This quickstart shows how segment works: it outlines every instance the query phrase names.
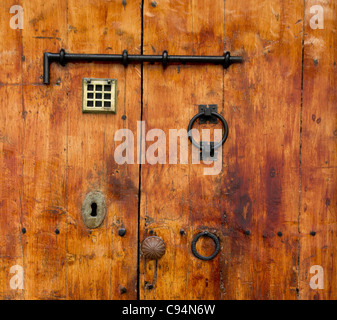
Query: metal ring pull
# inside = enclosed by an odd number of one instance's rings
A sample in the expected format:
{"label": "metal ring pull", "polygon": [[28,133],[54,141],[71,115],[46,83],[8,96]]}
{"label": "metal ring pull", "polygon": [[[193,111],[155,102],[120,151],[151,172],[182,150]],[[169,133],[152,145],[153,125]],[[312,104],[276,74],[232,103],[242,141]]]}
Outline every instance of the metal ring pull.
{"label": "metal ring pull", "polygon": [[[207,230],[196,235],[192,242],[192,252],[196,258],[206,261],[214,259],[216,257],[220,250],[220,244],[219,240],[217,236],[213,234],[208,232]],[[212,239],[214,242],[216,246],[216,248],[214,252],[210,256],[206,257],[199,254],[196,249],[196,244],[199,238],[203,236],[208,237]]]}
{"label": "metal ring pull", "polygon": [[189,139],[193,145],[202,150],[202,144],[195,141],[192,136],[192,132],[191,132],[194,122],[198,119],[199,119],[199,123],[204,123],[208,121],[212,123],[216,123],[217,122],[216,118],[220,120],[224,128],[224,134],[221,141],[216,144],[211,142],[213,150],[214,149],[216,149],[222,146],[225,142],[228,136],[228,125],[224,117],[217,112],[217,106],[215,105],[209,105],[209,108],[205,105],[199,105],[199,113],[194,116],[190,121],[188,127],[188,133]]}

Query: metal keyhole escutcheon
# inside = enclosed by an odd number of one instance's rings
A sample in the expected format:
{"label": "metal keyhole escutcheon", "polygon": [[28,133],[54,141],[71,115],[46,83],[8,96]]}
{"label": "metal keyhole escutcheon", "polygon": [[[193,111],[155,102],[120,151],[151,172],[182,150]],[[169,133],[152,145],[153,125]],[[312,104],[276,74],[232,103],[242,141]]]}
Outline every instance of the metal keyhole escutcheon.
{"label": "metal keyhole escutcheon", "polygon": [[106,213],[106,207],[104,194],[99,191],[94,191],[88,193],[85,198],[82,205],[82,218],[84,223],[86,227],[90,229],[94,229],[100,227],[105,219]]}
{"label": "metal keyhole escutcheon", "polygon": [[157,260],[161,258],[165,253],[166,249],[164,241],[160,237],[154,236],[150,236],[143,241],[141,245],[141,250],[146,259],[153,260]]}

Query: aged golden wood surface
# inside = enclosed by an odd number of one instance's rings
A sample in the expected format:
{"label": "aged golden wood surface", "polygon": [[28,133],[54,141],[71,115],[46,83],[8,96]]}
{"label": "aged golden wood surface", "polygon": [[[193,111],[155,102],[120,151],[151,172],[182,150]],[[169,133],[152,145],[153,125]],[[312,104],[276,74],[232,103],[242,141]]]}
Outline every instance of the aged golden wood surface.
{"label": "aged golden wood surface", "polygon": [[[0,101],[3,112],[0,121],[0,299],[336,299],[336,289],[336,138],[337,134],[336,45],[337,14],[335,1],[246,0],[206,1],[153,0],[33,0],[0,1]],[[217,175],[204,175],[204,169],[213,165],[193,164],[191,157],[196,148],[178,139],[178,164],[169,164],[169,130],[187,129],[189,121],[197,112],[199,104],[216,104],[229,125],[229,135],[220,155],[223,170]],[[203,65],[171,65],[165,68],[160,64],[128,65],[93,63],[51,64],[51,85],[42,85],[42,52],[57,52],[62,48],[71,53],[120,53],[126,48],[130,54],[161,54],[165,49],[170,54],[219,55],[228,50],[233,55],[243,55],[245,62],[225,70],[221,66]],[[117,165],[113,153],[121,142],[113,140],[117,129],[131,129],[137,139],[137,122],[142,120],[143,136],[153,129],[161,129],[166,135],[165,163],[149,164],[155,157],[149,149],[157,139],[146,141],[142,154],[147,156],[145,163]],[[82,114],[82,79],[86,78],[117,78],[117,114]],[[101,227],[90,230],[82,222],[81,209],[86,194],[99,190],[105,197],[107,215]],[[195,235],[205,230],[216,234],[220,241],[221,253],[211,261],[200,261],[191,253],[191,243]],[[139,248],[145,238],[154,235],[162,237],[167,251],[159,261],[145,259]],[[10,8],[15,5],[24,7],[23,30],[10,28]],[[324,289],[311,289],[311,266],[321,266],[324,271]],[[314,4],[324,8],[324,29],[312,29],[310,21]],[[197,243],[198,252],[210,255],[215,247],[211,240],[202,238]],[[13,278],[22,268],[24,277],[23,288],[12,288]],[[179,149],[181,143],[189,155],[188,163],[180,164]],[[196,129],[218,129],[221,125],[196,125]],[[127,229],[124,237],[117,235],[120,228]]]}
{"label": "aged golden wood surface", "polygon": [[[83,64],[81,65],[69,65],[68,110],[69,114],[68,145],[69,149],[68,160],[69,167],[68,180],[68,208],[69,220],[67,234],[67,290],[68,298],[75,299],[83,298],[106,299],[136,298],[137,274],[137,233],[138,199],[138,166],[134,165],[118,166],[114,160],[114,134],[117,129],[128,128],[134,131],[136,127],[136,122],[140,117],[140,88],[139,65],[125,69],[122,65],[96,64]],[[68,47],[71,52],[101,53],[120,52],[125,48],[131,53],[140,53],[140,17],[139,3],[134,2],[124,7],[120,2],[100,1],[68,1],[68,19]],[[117,78],[117,114],[113,116],[97,114],[81,114],[81,85],[84,72],[88,78]],[[81,206],[85,195],[92,190],[99,190],[106,196],[107,216],[102,227],[91,231],[84,226],[78,210]],[[122,239],[118,234],[118,229],[123,226],[127,228],[127,234]],[[122,287],[127,288],[127,292],[121,296]],[[126,114],[126,120],[121,119]]]}
{"label": "aged golden wood surface", "polygon": [[[224,170],[220,176],[203,176],[203,166],[144,165],[142,169],[141,211],[144,235],[152,230],[169,243],[167,253],[158,263],[156,284],[152,290],[144,290],[144,298],[172,298],[239,299],[296,298],[298,241],[298,179],[301,89],[302,27],[297,18],[302,16],[303,8],[301,4],[291,5],[285,1],[246,2],[226,1],[224,10],[221,4],[206,1],[200,4],[195,1],[185,5],[173,1],[164,4],[160,3],[154,8],[150,5],[145,6],[144,49],[159,52],[168,47],[171,54],[221,54],[226,48],[238,54],[244,54],[247,60],[243,66],[232,67],[224,73],[218,67],[168,67],[164,74],[165,81],[153,81],[154,77],[162,78],[163,74],[158,66],[145,67],[144,76],[144,116],[148,129],[155,126],[165,129],[186,127],[191,116],[196,112],[198,103],[214,103],[219,105],[221,113],[228,119],[230,131],[228,140],[223,149]],[[198,260],[191,255],[190,244],[194,235],[205,228],[218,235],[222,242],[222,255],[207,263]],[[153,262],[141,263],[141,286],[150,281],[156,267]],[[188,39],[170,35],[176,33],[179,29]],[[185,229],[186,235],[180,237],[179,228]],[[159,195],[163,201],[154,201]],[[282,278],[282,287],[277,284]],[[276,235],[282,231],[282,238]]]}
{"label": "aged golden wood surface", "polygon": [[[154,165],[146,164],[142,166],[141,213],[141,239],[154,233],[164,239],[167,249],[163,258],[159,260],[157,266],[155,262],[142,259],[140,263],[140,289],[141,299],[175,299],[220,298],[220,256],[206,263],[193,257],[190,248],[194,235],[203,229],[218,230],[220,235],[221,215],[219,211],[221,176],[203,176],[204,165],[179,164],[179,165],[162,164]],[[168,66],[164,73],[161,66],[144,66],[144,103],[143,114],[147,131],[153,128],[161,128],[169,137],[169,129],[186,129],[190,120],[197,112],[199,104],[218,104],[218,111],[225,115],[223,105],[223,68],[216,66]],[[171,54],[219,55],[223,53],[224,12],[223,3],[215,6],[210,1],[198,2],[167,1],[158,3],[155,7],[149,2],[145,2],[144,13],[144,53],[160,54],[165,48]],[[179,233],[181,228],[186,232],[182,235]]]}
{"label": "aged golden wood surface", "polygon": [[[310,16],[310,8],[314,5],[321,4],[324,8],[324,30],[310,28],[308,18],[305,27],[303,72],[303,124],[302,128],[301,183],[300,238],[299,294],[301,299],[337,299],[337,294],[336,290],[337,278],[335,266],[336,262],[336,236],[337,172],[336,168],[337,110],[337,80],[336,76],[337,50],[337,19],[336,12],[337,6],[335,1],[328,2],[320,1],[307,1],[305,9],[306,17]],[[315,265],[324,268],[324,288],[313,290],[307,284],[317,271],[309,269]]]}
{"label": "aged golden wood surface", "polygon": [[[52,66],[51,86],[42,86],[42,55],[44,51],[57,52],[62,47],[73,51],[99,53],[119,52],[125,48],[131,53],[140,53],[140,10],[137,2],[124,6],[119,2],[101,1],[98,6],[96,1],[73,1],[59,0],[45,3],[38,1],[26,1],[18,3],[24,7],[24,29],[14,31],[9,28],[9,4],[2,5],[3,20],[8,22],[1,27],[2,32],[8,28],[8,41],[2,42],[2,51],[5,58],[2,68],[7,71],[0,88],[2,105],[9,107],[1,121],[1,159],[3,176],[1,186],[2,219],[1,224],[2,261],[1,266],[1,295],[4,299],[14,297],[30,299],[136,299],[137,271],[138,166],[117,166],[113,160],[114,132],[122,127],[134,129],[140,116],[140,87],[139,66],[131,67],[125,70],[123,66],[75,64],[63,68],[56,65]],[[117,78],[119,82],[117,103],[119,110],[118,115],[111,117],[104,115],[82,114],[82,77]],[[100,190],[106,197],[107,217],[102,227],[92,231],[84,226],[81,216],[81,207],[86,194],[94,190]],[[15,291],[10,288],[9,280],[12,276],[8,270],[13,264],[24,267],[24,290]],[[127,227],[127,235],[122,238],[118,236],[118,229],[123,226]],[[124,286],[128,289],[122,297],[121,290]],[[26,228],[26,233],[22,235],[21,228]],[[126,114],[126,120],[121,119]]]}
{"label": "aged golden wood surface", "polygon": [[247,59],[241,72],[227,72],[225,84],[225,94],[232,132],[225,153],[227,166],[222,184],[221,206],[223,217],[223,231],[225,235],[223,256],[224,298],[253,299],[296,299],[298,247],[298,188],[300,121],[301,99],[301,63],[303,2],[279,1],[246,2],[242,1],[226,1],[226,12],[236,12],[225,17],[225,33],[226,45],[232,50],[242,48]]}

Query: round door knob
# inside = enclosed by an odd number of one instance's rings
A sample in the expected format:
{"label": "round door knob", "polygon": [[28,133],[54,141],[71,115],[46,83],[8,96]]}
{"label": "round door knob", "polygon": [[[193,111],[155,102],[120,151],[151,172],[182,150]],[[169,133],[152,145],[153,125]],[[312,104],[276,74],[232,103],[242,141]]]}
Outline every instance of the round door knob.
{"label": "round door knob", "polygon": [[146,259],[153,260],[157,260],[161,258],[165,253],[166,248],[165,245],[164,241],[159,237],[155,236],[150,236],[143,241],[141,245],[141,250]]}

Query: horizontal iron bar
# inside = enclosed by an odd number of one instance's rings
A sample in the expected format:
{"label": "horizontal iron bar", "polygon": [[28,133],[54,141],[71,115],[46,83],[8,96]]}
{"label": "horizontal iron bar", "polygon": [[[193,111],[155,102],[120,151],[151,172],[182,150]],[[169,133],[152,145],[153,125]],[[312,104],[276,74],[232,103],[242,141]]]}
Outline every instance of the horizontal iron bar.
{"label": "horizontal iron bar", "polygon": [[50,64],[53,62],[57,62],[64,66],[67,62],[81,62],[85,61],[90,62],[94,61],[109,62],[117,62],[122,63],[125,67],[130,63],[140,63],[144,62],[155,63],[162,63],[164,67],[170,63],[175,63],[208,64],[221,64],[224,68],[228,68],[231,64],[243,62],[243,58],[239,56],[230,56],[230,52],[226,52],[223,56],[196,56],[174,55],[168,55],[167,51],[163,51],[163,55],[129,55],[125,49],[121,55],[113,54],[76,54],[66,53],[64,49],[61,49],[60,53],[50,53],[48,52],[44,53],[44,69],[43,80],[44,84],[50,84]]}

